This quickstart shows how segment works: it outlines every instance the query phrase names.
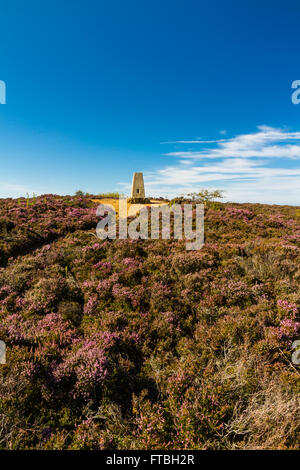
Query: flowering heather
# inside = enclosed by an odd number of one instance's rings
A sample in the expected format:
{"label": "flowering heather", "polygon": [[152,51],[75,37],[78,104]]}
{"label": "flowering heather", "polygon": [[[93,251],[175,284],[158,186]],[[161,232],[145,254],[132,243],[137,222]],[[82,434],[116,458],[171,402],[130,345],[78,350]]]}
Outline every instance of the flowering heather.
{"label": "flowering heather", "polygon": [[7,345],[7,365],[0,365],[0,449],[299,449],[299,410],[300,372],[291,362],[291,343],[300,337],[300,221],[298,208],[252,204],[208,204],[205,209],[205,245],[200,251],[186,252],[184,241],[166,240],[129,240],[99,241],[94,237],[97,221],[95,204],[86,197],[45,195],[29,201],[8,199],[0,199],[0,339]]}

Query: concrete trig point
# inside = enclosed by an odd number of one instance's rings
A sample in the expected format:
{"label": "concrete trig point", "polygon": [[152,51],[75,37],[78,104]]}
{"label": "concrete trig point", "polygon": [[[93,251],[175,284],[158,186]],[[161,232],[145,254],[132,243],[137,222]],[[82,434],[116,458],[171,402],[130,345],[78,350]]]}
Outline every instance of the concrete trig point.
{"label": "concrete trig point", "polygon": [[143,177],[143,173],[141,172],[135,172],[133,175],[132,185],[131,194],[131,198],[145,198],[144,182]]}

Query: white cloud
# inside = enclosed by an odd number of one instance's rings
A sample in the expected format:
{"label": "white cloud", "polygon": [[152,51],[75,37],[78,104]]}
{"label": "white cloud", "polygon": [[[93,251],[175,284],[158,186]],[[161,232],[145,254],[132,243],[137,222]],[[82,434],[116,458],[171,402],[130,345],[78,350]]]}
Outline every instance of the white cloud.
{"label": "white cloud", "polygon": [[292,144],[293,141],[300,143],[300,132],[287,132],[281,129],[277,129],[265,126],[258,126],[259,131],[255,133],[240,135],[230,139],[221,139],[213,141],[179,141],[175,143],[179,144],[181,143],[198,144],[213,143],[217,144],[216,148],[207,148],[203,150],[183,151],[170,152],[164,155],[185,158],[190,158],[195,160],[204,159],[215,159],[227,157],[236,158],[248,158],[257,157],[281,158],[300,159],[300,145],[296,143]]}
{"label": "white cloud", "polygon": [[152,195],[167,195],[172,196],[196,190],[203,187],[223,189],[226,191],[227,200],[233,200],[239,202],[253,202],[300,205],[300,132],[290,132],[286,130],[264,126],[259,126],[257,132],[250,134],[244,134],[231,138],[212,141],[197,140],[193,141],[179,141],[175,144],[214,144],[210,147],[191,150],[170,152],[163,155],[176,158],[174,164],[167,166],[154,172],[145,174],[145,183],[147,192]]}
{"label": "white cloud", "polygon": [[177,141],[161,142],[161,144],[208,144],[215,143],[226,142],[226,139],[208,140],[202,140],[198,139],[196,140],[183,140]]}
{"label": "white cloud", "polygon": [[33,193],[38,194],[38,192],[31,189],[22,185],[10,183],[0,182],[0,197],[3,198],[7,198],[9,193],[9,197],[26,197],[26,194],[32,195]]}

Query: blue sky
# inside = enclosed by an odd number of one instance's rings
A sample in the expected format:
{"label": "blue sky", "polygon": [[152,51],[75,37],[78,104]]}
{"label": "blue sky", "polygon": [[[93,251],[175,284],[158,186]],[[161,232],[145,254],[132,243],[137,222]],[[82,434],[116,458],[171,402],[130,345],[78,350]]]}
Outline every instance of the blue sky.
{"label": "blue sky", "polygon": [[175,195],[205,187],[224,189],[228,200],[300,205],[300,106],[292,103],[292,82],[300,78],[299,48],[300,44],[300,3],[295,0],[208,1],[180,0],[94,0],[34,1],[0,0],[1,16],[0,43],[0,79],[6,83],[6,105],[0,104],[0,197],[16,197],[31,193],[71,194],[80,189],[94,193],[117,190],[128,193],[133,171],[144,171],[146,192],[152,195]]}

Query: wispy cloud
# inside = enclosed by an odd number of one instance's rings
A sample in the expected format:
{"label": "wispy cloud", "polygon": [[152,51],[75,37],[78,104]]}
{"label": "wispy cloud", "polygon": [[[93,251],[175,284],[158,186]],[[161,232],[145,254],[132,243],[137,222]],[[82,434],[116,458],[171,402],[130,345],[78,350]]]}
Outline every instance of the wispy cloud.
{"label": "wispy cloud", "polygon": [[12,197],[25,197],[27,193],[31,195],[34,193],[38,195],[38,191],[35,191],[31,188],[18,184],[3,182],[0,181],[0,197],[3,198],[9,197],[6,195],[9,194],[11,198]]}
{"label": "wispy cloud", "polygon": [[161,144],[208,144],[215,143],[226,142],[226,139],[218,139],[216,140],[183,140],[177,141],[161,142]]}
{"label": "wispy cloud", "polygon": [[[195,190],[202,187],[225,189],[228,199],[243,202],[259,202],[300,205],[300,132],[291,132],[284,129],[263,126],[259,126],[257,132],[239,135],[229,139],[178,141],[173,144],[195,144],[195,148],[187,151],[183,149],[164,153],[164,156],[175,158],[174,164],[161,168],[154,172],[145,174],[146,188],[150,194],[165,194],[172,195]],[[214,144],[204,148],[197,148],[199,144]]]}
{"label": "wispy cloud", "polygon": [[180,144],[202,144],[213,143],[217,144],[216,148],[208,148],[199,150],[170,152],[164,155],[170,156],[174,156],[182,158],[201,159],[215,159],[227,157],[236,158],[244,157],[249,158],[255,157],[286,158],[296,159],[300,158],[300,144],[290,142],[300,142],[300,132],[288,132],[281,129],[277,129],[265,126],[259,126],[256,133],[240,135],[230,139],[223,139],[207,141],[198,140],[192,141],[178,141],[173,143]]}

